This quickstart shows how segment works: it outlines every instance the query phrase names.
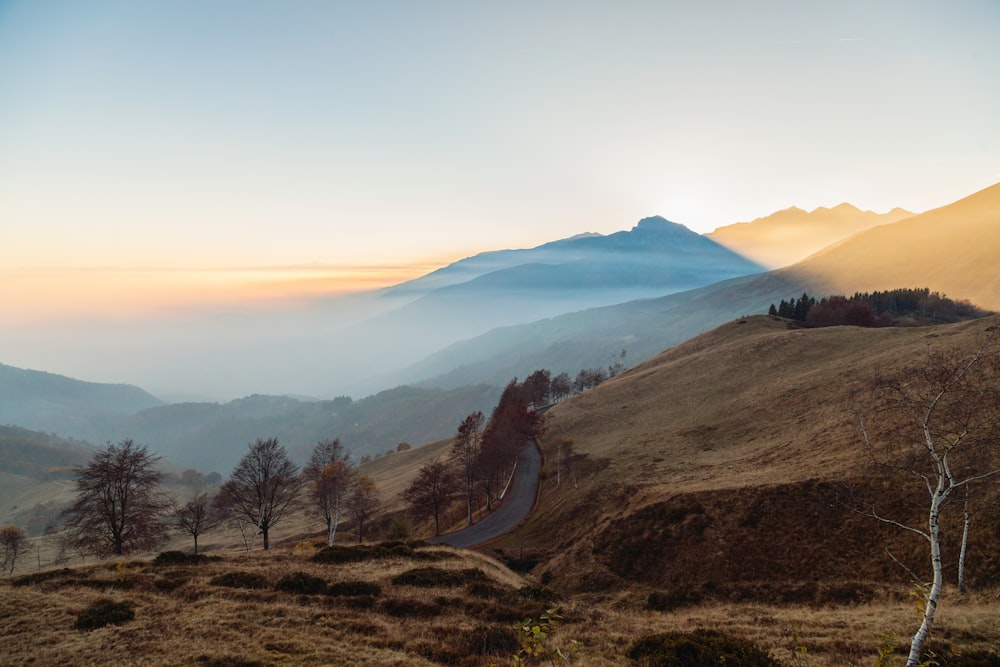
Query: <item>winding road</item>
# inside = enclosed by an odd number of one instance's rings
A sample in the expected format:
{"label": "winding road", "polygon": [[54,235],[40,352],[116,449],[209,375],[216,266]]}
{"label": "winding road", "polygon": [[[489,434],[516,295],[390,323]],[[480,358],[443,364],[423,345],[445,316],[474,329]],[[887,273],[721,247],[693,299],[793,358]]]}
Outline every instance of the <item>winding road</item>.
{"label": "winding road", "polygon": [[539,475],[541,464],[541,456],[537,444],[533,442],[523,448],[519,456],[514,478],[507,495],[498,509],[478,523],[461,530],[429,539],[428,542],[446,544],[459,548],[471,547],[486,542],[511,530],[519,524],[530,512],[536,499],[539,483]]}

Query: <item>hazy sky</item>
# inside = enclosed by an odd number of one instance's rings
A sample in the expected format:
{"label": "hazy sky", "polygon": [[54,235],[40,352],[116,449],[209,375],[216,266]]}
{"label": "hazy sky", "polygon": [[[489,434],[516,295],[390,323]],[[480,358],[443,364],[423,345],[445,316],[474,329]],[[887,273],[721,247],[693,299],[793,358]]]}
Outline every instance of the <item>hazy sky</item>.
{"label": "hazy sky", "polygon": [[305,292],[398,280],[477,251],[533,245],[586,231],[614,232],[656,213],[703,232],[795,205],[809,209],[846,201],[880,212],[899,205],[915,212],[942,205],[1000,180],[1000,2],[849,0],[845,2],[598,2],[226,1],[0,0],[0,304],[9,318],[45,316],[73,301],[79,309],[241,296],[276,283]]}

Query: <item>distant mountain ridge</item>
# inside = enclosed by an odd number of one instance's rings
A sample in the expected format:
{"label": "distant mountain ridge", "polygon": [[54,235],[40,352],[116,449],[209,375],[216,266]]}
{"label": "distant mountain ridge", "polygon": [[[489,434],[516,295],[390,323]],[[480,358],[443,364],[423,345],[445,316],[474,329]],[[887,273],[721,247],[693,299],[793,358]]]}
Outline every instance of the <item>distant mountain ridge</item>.
{"label": "distant mountain ridge", "polygon": [[72,434],[96,415],[107,416],[132,414],[140,410],[162,405],[163,401],[133,385],[87,382],[47,372],[26,369],[0,364],[0,424],[11,424],[34,430]]}
{"label": "distant mountain ridge", "polygon": [[809,212],[794,206],[748,222],[741,222],[721,227],[706,235],[711,239],[771,269],[788,266],[855,234],[879,225],[888,224],[916,215],[898,207],[883,214],[862,210],[848,203],[842,203],[832,208],[820,207]]}
{"label": "distant mountain ridge", "polygon": [[505,377],[522,376],[537,368],[574,373],[582,368],[606,366],[624,349],[631,365],[739,316],[766,313],[770,304],[806,293],[816,296],[911,287],[927,287],[955,299],[967,299],[983,308],[1000,311],[1000,273],[996,269],[996,258],[1000,257],[1000,183],[944,207],[861,232],[790,267],[765,273],[740,277],[659,298],[629,302],[567,314],[519,326],[508,327],[448,346],[404,371],[402,379],[425,386],[448,388],[474,381],[498,381]]}

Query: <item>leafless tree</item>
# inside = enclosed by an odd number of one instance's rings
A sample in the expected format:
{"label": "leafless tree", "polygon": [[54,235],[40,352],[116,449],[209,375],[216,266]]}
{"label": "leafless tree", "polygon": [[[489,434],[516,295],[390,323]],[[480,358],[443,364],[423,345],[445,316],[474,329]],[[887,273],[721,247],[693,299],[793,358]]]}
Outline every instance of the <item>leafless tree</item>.
{"label": "leafless tree", "polygon": [[482,412],[478,411],[467,416],[460,424],[451,451],[451,458],[457,462],[465,489],[467,504],[468,525],[472,525],[478,467],[476,463],[480,453],[482,435],[485,423],[485,418]]}
{"label": "leafless tree", "polygon": [[0,529],[0,554],[2,554],[2,568],[1,572],[6,575],[12,574],[17,560],[20,556],[26,554],[30,549],[28,538],[24,531],[18,527],[13,525],[8,525]]}
{"label": "leafless tree", "polygon": [[349,512],[357,524],[358,542],[363,542],[365,524],[381,510],[381,504],[378,489],[373,479],[367,475],[363,475],[355,483],[347,501]]}
{"label": "leafless tree", "polygon": [[218,525],[220,518],[218,514],[212,511],[211,501],[207,493],[201,493],[184,505],[176,507],[173,512],[173,522],[176,527],[192,536],[194,543],[194,554],[198,555],[198,536]]}
{"label": "leafless tree", "polygon": [[416,477],[404,491],[403,497],[415,513],[419,516],[430,516],[434,519],[435,535],[440,535],[440,521],[441,515],[459,492],[460,486],[459,481],[452,466],[443,460],[433,460],[421,466]]}
{"label": "leafless tree", "polygon": [[155,549],[167,539],[167,531],[164,516],[171,506],[158,490],[163,474],[155,466],[159,458],[149,453],[146,447],[136,445],[130,438],[114,445],[109,442],[105,448],[95,453],[90,462],[76,470],[77,497],[74,503],[64,511],[68,540],[73,546],[101,557]]}
{"label": "leafless tree", "polygon": [[310,459],[303,472],[309,496],[314,506],[318,508],[327,526],[328,545],[333,546],[343,506],[353,480],[353,471],[349,463],[349,456],[342,446],[339,439],[320,441],[313,450]]}
{"label": "leafless tree", "polygon": [[932,579],[927,594],[922,623],[912,639],[907,667],[918,665],[922,648],[932,629],[943,584],[942,539],[942,511],[974,483],[997,478],[1000,472],[1000,360],[998,356],[996,331],[991,329],[986,343],[972,354],[930,350],[921,364],[878,376],[872,384],[870,409],[860,419],[862,438],[875,463],[884,473],[901,474],[916,479],[926,491],[927,513],[926,526],[913,525],[881,514],[873,503],[867,512],[879,520],[920,536],[928,543]]}
{"label": "leafless tree", "polygon": [[290,460],[284,447],[274,438],[259,440],[252,444],[233,472],[231,478],[220,488],[217,498],[217,505],[225,512],[239,520],[244,520],[262,533],[264,551],[270,549],[269,534],[271,528],[282,520],[294,508],[301,483],[297,466]]}

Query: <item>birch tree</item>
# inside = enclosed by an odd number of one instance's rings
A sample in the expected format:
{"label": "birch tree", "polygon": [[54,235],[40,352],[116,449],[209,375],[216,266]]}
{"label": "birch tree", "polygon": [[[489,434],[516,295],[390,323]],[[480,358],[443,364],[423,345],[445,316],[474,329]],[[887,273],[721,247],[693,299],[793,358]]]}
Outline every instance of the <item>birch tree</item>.
{"label": "birch tree", "polygon": [[345,501],[348,495],[353,478],[353,471],[349,464],[349,455],[342,446],[339,439],[319,441],[313,451],[310,459],[303,472],[312,504],[318,509],[325,522],[327,529],[328,546],[333,546]]}
{"label": "birch tree", "polygon": [[869,506],[867,513],[879,520],[915,534],[926,541],[932,578],[926,593],[921,625],[912,638],[906,667],[916,667],[934,624],[943,584],[942,513],[975,483],[995,480],[1000,473],[1000,363],[998,357],[996,327],[989,329],[986,343],[973,353],[929,350],[922,364],[877,376],[871,385],[871,407],[860,420],[863,441],[875,464],[885,473],[914,477],[927,494],[921,502],[926,503],[926,523],[916,525],[881,514],[875,503]]}

